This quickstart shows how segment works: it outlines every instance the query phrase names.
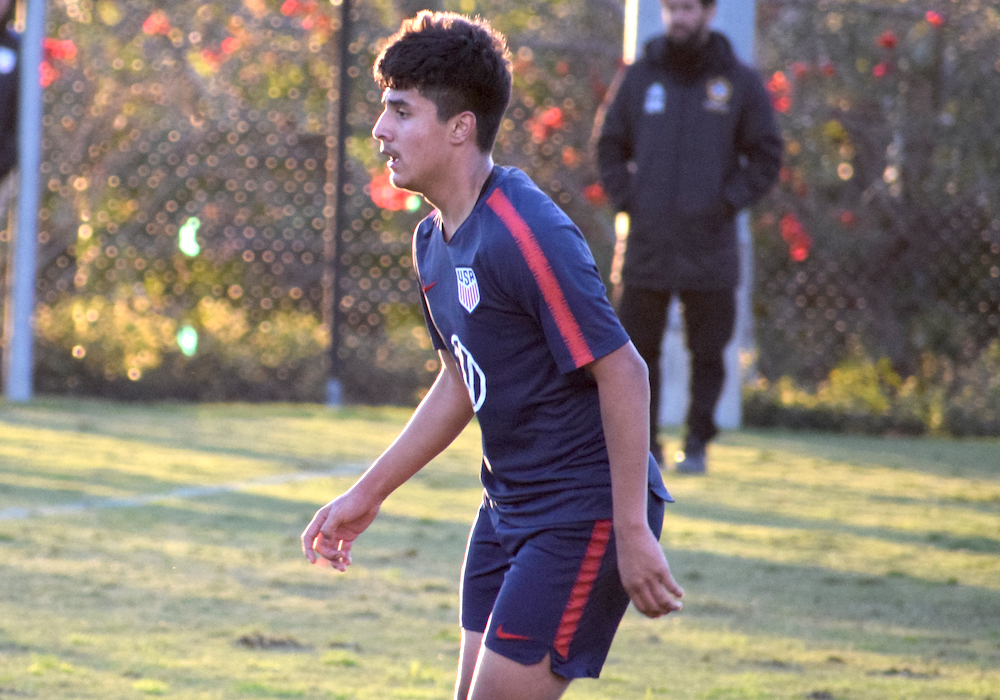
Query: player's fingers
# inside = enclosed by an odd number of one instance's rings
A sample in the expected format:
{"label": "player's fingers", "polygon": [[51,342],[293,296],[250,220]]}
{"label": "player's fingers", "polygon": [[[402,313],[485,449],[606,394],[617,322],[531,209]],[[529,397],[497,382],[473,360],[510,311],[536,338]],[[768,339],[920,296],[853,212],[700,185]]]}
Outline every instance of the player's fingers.
{"label": "player's fingers", "polygon": [[321,534],[316,539],[314,545],[315,552],[327,559],[332,559],[340,556],[342,553],[337,540],[332,540]]}
{"label": "player's fingers", "polygon": [[303,551],[306,557],[311,563],[315,563],[316,559],[316,555],[314,549],[315,542],[328,518],[328,514],[331,504],[327,504],[317,511],[304,531],[301,536]]}
{"label": "player's fingers", "polygon": [[319,534],[320,525],[315,518],[304,531],[301,537],[303,553],[310,563],[315,563],[316,559],[316,553],[314,548],[316,539]]}
{"label": "player's fingers", "polygon": [[662,580],[665,587],[670,594],[676,598],[682,598],[684,595],[684,590],[674,578],[668,568]]}
{"label": "player's fingers", "polygon": [[655,592],[655,581],[651,580],[644,580],[633,583],[633,585],[626,587],[630,598],[637,609],[643,614],[650,617],[658,617],[663,614],[660,610],[663,604]]}
{"label": "player's fingers", "polygon": [[630,592],[630,596],[639,611],[648,616],[653,618],[679,611],[683,606],[670,588],[659,577],[655,577],[634,588],[636,589]]}
{"label": "player's fingers", "polygon": [[316,552],[334,568],[340,571],[344,571],[352,562],[350,551],[352,543],[348,541],[331,539],[325,536],[321,533],[316,540],[315,545]]}

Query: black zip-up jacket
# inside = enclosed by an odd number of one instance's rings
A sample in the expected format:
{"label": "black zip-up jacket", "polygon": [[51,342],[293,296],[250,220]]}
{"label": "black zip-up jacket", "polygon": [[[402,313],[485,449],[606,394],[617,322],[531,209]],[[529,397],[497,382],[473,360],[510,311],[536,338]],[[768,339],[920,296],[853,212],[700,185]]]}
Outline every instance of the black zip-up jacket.
{"label": "black zip-up jacket", "polygon": [[19,41],[16,35],[0,26],[0,182],[7,176],[17,163],[17,155],[18,135],[17,131],[18,115],[19,70],[18,59]]}
{"label": "black zip-up jacket", "polygon": [[622,274],[625,285],[661,291],[710,291],[734,288],[740,279],[735,215],[762,197],[777,181],[783,145],[769,97],[756,71],[738,61],[727,38],[714,31],[704,46],[694,52],[682,52],[670,46],[663,35],[648,42],[641,60],[628,67],[610,98],[597,146],[600,179],[615,208],[630,214],[630,228]]}

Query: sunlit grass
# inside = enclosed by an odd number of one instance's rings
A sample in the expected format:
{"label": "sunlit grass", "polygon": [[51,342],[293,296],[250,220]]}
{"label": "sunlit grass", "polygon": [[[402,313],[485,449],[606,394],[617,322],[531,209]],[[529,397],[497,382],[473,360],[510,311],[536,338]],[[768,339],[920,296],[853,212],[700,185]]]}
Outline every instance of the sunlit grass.
{"label": "sunlit grass", "polygon": [[[0,695],[58,700],[134,698],[450,698],[458,649],[458,575],[468,527],[482,494],[478,483],[479,437],[476,427],[384,504],[381,516],[355,546],[355,563],[345,575],[305,564],[297,537],[315,509],[340,491],[394,438],[410,413],[406,409],[356,408],[336,410],[315,406],[149,406],[46,399],[27,407],[0,406]],[[616,698],[878,700],[1000,699],[1000,444],[995,441],[875,440],[868,438],[747,432],[727,434],[713,449],[707,478],[666,477],[677,502],[668,508],[663,541],[674,572],[687,590],[684,612],[656,622],[628,612],[600,680],[574,683],[566,698]]]}

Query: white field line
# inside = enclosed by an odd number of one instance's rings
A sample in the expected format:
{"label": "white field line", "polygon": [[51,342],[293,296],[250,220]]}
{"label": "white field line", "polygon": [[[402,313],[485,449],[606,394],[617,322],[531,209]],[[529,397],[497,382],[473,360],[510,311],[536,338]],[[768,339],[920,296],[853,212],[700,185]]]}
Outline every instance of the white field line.
{"label": "white field line", "polygon": [[185,499],[216,495],[241,491],[260,486],[275,485],[328,477],[354,476],[361,473],[368,465],[350,464],[326,471],[297,472],[275,475],[247,481],[213,485],[181,487],[166,493],[152,494],[121,498],[93,499],[58,505],[30,507],[11,507],[0,510],[0,521],[9,521],[40,517],[74,514],[99,509],[140,507],[148,504],[178,499]]}

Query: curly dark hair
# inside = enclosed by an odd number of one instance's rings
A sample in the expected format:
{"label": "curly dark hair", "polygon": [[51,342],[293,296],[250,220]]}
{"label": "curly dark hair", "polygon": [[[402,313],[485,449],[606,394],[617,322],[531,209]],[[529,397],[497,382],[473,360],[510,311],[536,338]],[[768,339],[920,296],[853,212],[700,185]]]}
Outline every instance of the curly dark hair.
{"label": "curly dark hair", "polygon": [[509,53],[504,36],[492,28],[485,20],[447,12],[431,12],[426,10],[403,22],[399,31],[390,38],[375,63],[373,72],[375,80],[383,90],[389,88],[399,90],[417,89],[421,95],[435,104],[439,121],[444,121],[463,111],[471,111],[477,119],[477,146],[481,152],[488,153],[492,150],[502,119],[510,100],[512,79]]}

